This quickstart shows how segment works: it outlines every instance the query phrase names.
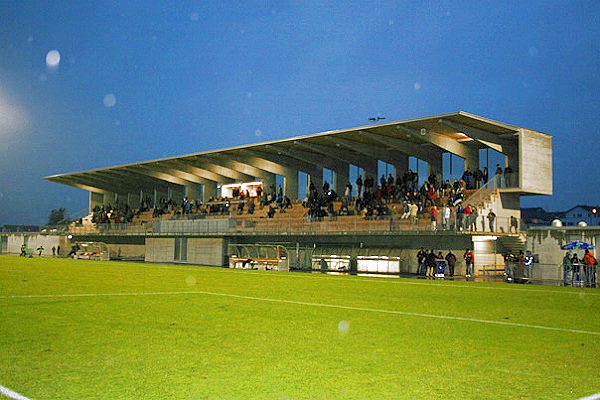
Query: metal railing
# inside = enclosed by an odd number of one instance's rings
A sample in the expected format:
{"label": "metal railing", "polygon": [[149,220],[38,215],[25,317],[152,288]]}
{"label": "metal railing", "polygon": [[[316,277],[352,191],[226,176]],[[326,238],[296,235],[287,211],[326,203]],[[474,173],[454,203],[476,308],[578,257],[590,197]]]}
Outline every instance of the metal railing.
{"label": "metal railing", "polygon": [[520,224],[516,221],[506,217],[499,217],[495,219],[490,230],[490,221],[486,216],[482,216],[457,219],[456,214],[452,215],[448,221],[441,219],[434,225],[428,216],[422,216],[416,220],[412,219],[403,219],[397,216],[386,216],[375,219],[366,219],[360,216],[327,217],[319,221],[311,221],[298,217],[290,218],[278,215],[273,218],[262,218],[210,217],[201,219],[159,220],[137,224],[130,223],[122,224],[98,224],[69,227],[69,233],[76,235],[130,235],[201,234],[284,234],[357,233],[399,232],[414,233],[448,232],[469,234],[476,233],[485,233],[502,235],[519,233]]}

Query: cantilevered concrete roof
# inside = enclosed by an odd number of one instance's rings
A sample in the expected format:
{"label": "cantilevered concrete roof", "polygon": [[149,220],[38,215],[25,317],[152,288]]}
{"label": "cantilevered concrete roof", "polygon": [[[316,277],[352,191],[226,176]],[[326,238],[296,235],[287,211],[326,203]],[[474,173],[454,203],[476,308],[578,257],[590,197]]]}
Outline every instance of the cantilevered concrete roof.
{"label": "cantilevered concrete roof", "polygon": [[464,158],[475,150],[488,147],[503,152],[505,146],[517,146],[519,127],[460,111],[453,113],[324,132],[271,141],[233,147],[103,168],[48,176],[47,180],[76,187],[93,192],[135,193],[144,190],[150,191],[157,187],[165,188],[169,186],[252,180],[265,174],[283,174],[291,169],[305,171],[319,167],[334,168],[341,163],[349,163],[360,166],[363,161],[377,159],[393,164],[400,155],[409,155],[425,160],[433,154],[448,152]]}

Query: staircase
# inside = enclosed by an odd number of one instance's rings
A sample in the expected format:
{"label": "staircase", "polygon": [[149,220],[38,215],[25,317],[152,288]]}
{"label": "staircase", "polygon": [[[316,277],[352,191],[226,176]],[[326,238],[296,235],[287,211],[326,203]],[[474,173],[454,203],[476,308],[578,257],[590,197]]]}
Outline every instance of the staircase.
{"label": "staircase", "polygon": [[498,244],[501,249],[503,254],[510,253],[517,255],[520,251],[525,251],[525,247],[527,239],[525,234],[521,233],[517,235],[505,236],[498,237]]}

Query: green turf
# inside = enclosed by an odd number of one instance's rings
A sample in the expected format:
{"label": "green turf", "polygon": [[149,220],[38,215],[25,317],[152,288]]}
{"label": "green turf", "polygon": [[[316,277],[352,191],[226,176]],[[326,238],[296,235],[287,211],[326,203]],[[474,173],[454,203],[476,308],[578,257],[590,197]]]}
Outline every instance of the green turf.
{"label": "green turf", "polygon": [[[293,399],[423,399],[576,398],[600,391],[600,290],[463,282],[433,282],[404,279],[366,278],[233,270],[217,268],[38,258],[30,259],[2,256],[0,262],[0,384],[31,398],[64,399],[86,398]],[[588,331],[583,333],[422,316],[387,313],[378,310],[450,316]],[[61,297],[52,295],[126,293],[122,296]],[[217,296],[198,292],[239,295],[244,297]],[[272,302],[265,299],[285,300],[310,304]],[[348,308],[321,307],[314,303],[343,306]]]}

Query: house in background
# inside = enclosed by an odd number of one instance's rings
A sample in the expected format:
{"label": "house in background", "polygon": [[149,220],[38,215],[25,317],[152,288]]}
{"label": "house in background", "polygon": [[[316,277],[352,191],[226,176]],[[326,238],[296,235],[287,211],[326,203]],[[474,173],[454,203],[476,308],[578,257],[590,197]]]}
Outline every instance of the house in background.
{"label": "house in background", "polygon": [[578,205],[564,212],[564,216],[561,220],[564,226],[575,226],[581,222],[585,222],[589,226],[595,226],[600,225],[600,206]]}
{"label": "house in background", "polygon": [[524,223],[529,226],[547,226],[551,225],[552,221],[556,219],[563,221],[565,216],[565,212],[557,211],[547,211],[540,207],[535,207],[531,208],[521,208],[521,217]]}
{"label": "house in background", "polygon": [[585,222],[589,226],[600,226],[600,206],[578,205],[564,211],[547,211],[541,207],[527,208],[521,208],[522,221],[529,226],[547,226],[551,225],[553,221],[557,219],[561,221],[563,226],[576,226],[581,222]]}

